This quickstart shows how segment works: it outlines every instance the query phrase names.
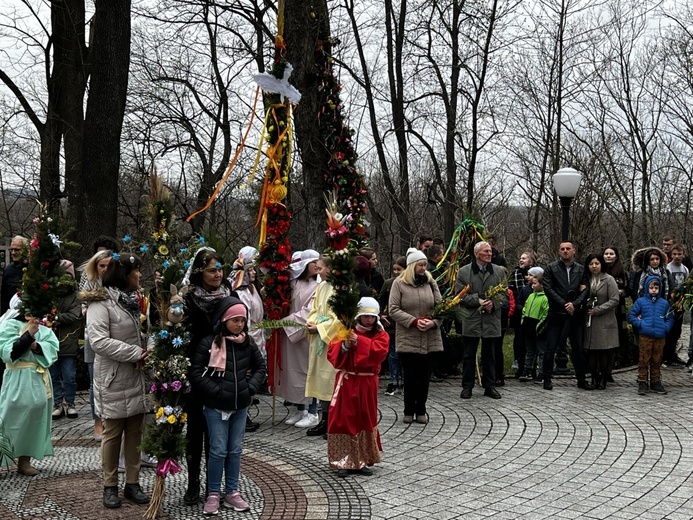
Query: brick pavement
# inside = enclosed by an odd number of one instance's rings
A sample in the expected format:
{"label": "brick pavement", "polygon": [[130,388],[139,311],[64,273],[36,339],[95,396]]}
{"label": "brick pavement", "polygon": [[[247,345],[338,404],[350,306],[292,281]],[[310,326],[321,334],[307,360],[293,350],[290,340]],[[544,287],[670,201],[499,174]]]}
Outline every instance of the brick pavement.
{"label": "brick pavement", "polygon": [[[681,368],[665,368],[662,373],[669,395],[636,396],[635,371],[620,372],[606,391],[579,391],[572,379],[556,380],[556,388],[550,393],[533,384],[509,380],[500,401],[487,399],[477,387],[472,400],[459,399],[459,378],[431,385],[428,425],[403,425],[401,395],[385,396],[381,384],[380,423],[385,452],[372,477],[351,476],[342,480],[326,466],[325,440],[305,437],[305,430],[280,424],[271,427],[271,398],[265,397],[250,411],[261,424],[260,430],[246,436],[240,488],[253,507],[248,513],[222,512],[219,518],[276,519],[337,519],[488,518],[693,519],[693,426],[689,416],[693,394],[693,377]],[[125,519],[141,517],[145,508],[124,501],[124,507],[107,513],[101,506],[102,483],[98,445],[92,438],[86,395],[79,395],[80,419],[55,421],[53,429],[56,455],[35,464],[42,472],[35,478],[20,477],[14,470],[0,470],[0,519]],[[168,479],[165,510],[169,519],[201,518],[202,507],[184,507],[185,476],[183,472]],[[154,469],[142,469],[142,484],[147,492],[153,488]],[[280,405],[278,419],[286,418],[287,409]]]}

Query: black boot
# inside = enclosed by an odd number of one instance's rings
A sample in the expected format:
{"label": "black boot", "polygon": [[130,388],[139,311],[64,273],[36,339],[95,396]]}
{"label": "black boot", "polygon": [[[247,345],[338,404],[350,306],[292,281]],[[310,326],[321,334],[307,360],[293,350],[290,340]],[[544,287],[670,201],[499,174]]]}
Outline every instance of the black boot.
{"label": "black boot", "polygon": [[256,423],[251,420],[250,416],[246,416],[246,422],[245,431],[248,432],[254,432],[258,430],[261,424],[257,423]]}
{"label": "black boot", "polygon": [[590,383],[583,378],[584,379],[579,379],[577,383],[577,387],[584,390],[592,390],[595,388]]}
{"label": "black boot", "polygon": [[137,483],[135,484],[125,484],[124,491],[124,497],[129,500],[138,504],[148,504],[150,501],[150,497],[144,493],[139,484]]}
{"label": "black boot", "polygon": [[307,436],[321,436],[327,434],[328,416],[328,412],[323,412],[321,420],[317,425],[307,430]]}
{"label": "black boot", "polygon": [[199,489],[200,486],[199,481],[199,477],[195,478],[189,478],[188,486],[186,491],[184,495],[184,504],[188,506],[192,506],[198,504],[200,500]]}
{"label": "black boot", "polygon": [[118,489],[117,485],[112,487],[105,487],[103,494],[103,504],[105,508],[119,508],[121,505],[121,500],[118,495]]}

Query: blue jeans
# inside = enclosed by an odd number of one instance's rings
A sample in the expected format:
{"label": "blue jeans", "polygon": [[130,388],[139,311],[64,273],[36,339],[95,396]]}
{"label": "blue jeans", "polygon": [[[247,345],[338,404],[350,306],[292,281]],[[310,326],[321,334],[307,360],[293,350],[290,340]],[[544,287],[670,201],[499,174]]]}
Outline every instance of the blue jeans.
{"label": "blue jeans", "polygon": [[71,404],[75,403],[76,387],[76,358],[72,356],[59,357],[55,363],[49,369],[52,381],[54,406],[59,406],[64,401]]}
{"label": "blue jeans", "polygon": [[401,367],[400,360],[395,348],[395,335],[393,332],[390,336],[390,341],[388,354],[387,358],[390,377],[390,383],[396,385],[401,380],[403,384],[403,377],[401,377]]}
{"label": "blue jeans", "polygon": [[[308,406],[308,413],[313,414],[313,415],[317,413],[317,406],[318,402],[316,398],[313,398]],[[297,410],[302,411],[306,409],[306,405],[304,404],[297,404],[296,406]]]}
{"label": "blue jeans", "polygon": [[222,420],[221,413],[215,409],[205,407],[204,412],[209,432],[210,452],[207,464],[207,470],[209,485],[209,492],[221,493],[221,475],[225,472],[225,491],[227,495],[234,491],[238,490],[238,484],[240,471],[242,447],[246,424],[247,408],[236,410],[226,421]]}

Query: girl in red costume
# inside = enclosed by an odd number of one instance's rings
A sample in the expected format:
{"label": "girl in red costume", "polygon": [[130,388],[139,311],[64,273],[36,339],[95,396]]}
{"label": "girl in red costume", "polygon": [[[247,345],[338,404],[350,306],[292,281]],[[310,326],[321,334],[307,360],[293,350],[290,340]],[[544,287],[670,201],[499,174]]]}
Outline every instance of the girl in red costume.
{"label": "girl in red costume", "polygon": [[389,336],[384,330],[378,319],[380,309],[377,301],[370,297],[363,297],[359,302],[355,329],[345,341],[333,341],[329,346],[328,359],[337,370],[334,392],[330,407],[328,427],[328,458],[330,466],[336,468],[340,477],[346,477],[349,473],[372,474],[370,466],[381,461],[382,446],[377,425],[378,415],[377,397],[379,385],[379,372],[381,364],[387,356],[389,348]]}

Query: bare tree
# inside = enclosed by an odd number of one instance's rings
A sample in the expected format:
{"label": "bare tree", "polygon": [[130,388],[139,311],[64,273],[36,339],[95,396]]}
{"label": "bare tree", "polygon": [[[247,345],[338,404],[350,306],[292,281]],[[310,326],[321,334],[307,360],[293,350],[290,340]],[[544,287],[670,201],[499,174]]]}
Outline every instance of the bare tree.
{"label": "bare tree", "polygon": [[[136,119],[144,122],[151,129],[139,137],[141,146],[149,147],[152,159],[170,156],[181,172],[183,193],[195,195],[181,198],[185,214],[190,214],[204,206],[224,174],[251,118],[253,88],[249,73],[264,70],[264,47],[269,29],[264,21],[269,5],[263,2],[212,2],[205,0],[168,0],[156,14],[148,11],[138,14],[151,22],[137,32],[133,57],[135,77],[131,108]],[[196,233],[218,224],[215,205],[190,222]],[[238,167],[226,190],[231,190],[244,182],[243,167]]]}

